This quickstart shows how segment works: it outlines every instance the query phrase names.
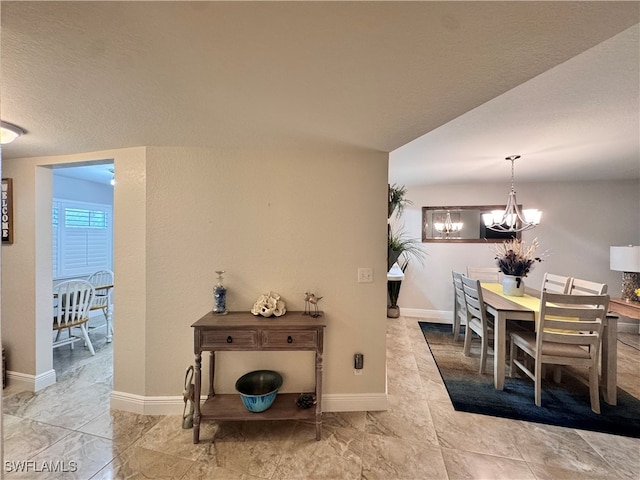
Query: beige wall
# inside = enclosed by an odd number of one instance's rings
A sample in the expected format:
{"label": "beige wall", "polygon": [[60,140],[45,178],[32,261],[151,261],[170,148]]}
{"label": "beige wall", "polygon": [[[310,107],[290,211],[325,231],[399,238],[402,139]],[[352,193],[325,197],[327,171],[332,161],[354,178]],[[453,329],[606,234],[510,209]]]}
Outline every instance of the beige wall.
{"label": "beige wall", "polygon": [[[5,175],[13,177],[17,209],[16,244],[3,249],[2,322],[5,342],[27,354],[14,364],[17,371],[33,374],[41,373],[35,366],[35,302],[49,303],[51,288],[45,288],[47,274],[30,260],[40,245],[44,265],[48,238],[38,239],[38,225],[51,222],[45,217],[36,220],[34,166],[113,157],[117,181],[114,194],[114,268],[116,276],[114,323],[114,390],[142,396],[181,395],[185,367],[193,362],[191,324],[211,308],[216,269],[226,269],[229,308],[248,311],[259,295],[273,289],[282,295],[291,311],[304,309],[303,293],[309,289],[324,297],[321,302],[327,324],[325,343],[325,394],[385,393],[386,384],[385,365],[386,295],[386,219],[387,153],[351,149],[320,151],[224,151],[184,148],[139,148],[61,157],[5,161]],[[219,366],[226,371],[217,387],[222,391],[232,390],[236,377],[252,368],[277,368],[285,373],[285,390],[297,391],[312,381],[309,356],[274,352],[266,354],[222,354]],[[354,352],[365,353],[365,373],[354,377],[352,362]],[[357,284],[357,267],[373,267],[373,284]]]}
{"label": "beige wall", "polygon": [[[540,251],[548,251],[545,261],[536,265],[525,281],[533,286],[540,285],[545,271],[609,283],[609,293],[619,296],[621,285],[621,273],[609,270],[609,249],[610,245],[640,244],[640,181],[563,182],[527,184],[516,183],[518,201],[526,207],[542,209],[542,223],[534,229],[523,233],[523,239],[530,242],[536,236],[541,244]],[[451,311],[453,307],[453,292],[451,284],[451,270],[465,271],[467,265],[494,265],[494,255],[488,244],[461,244],[427,243],[422,245],[427,253],[424,268],[415,263],[409,266],[406,280],[403,284],[398,303],[404,309]],[[506,203],[509,184],[428,186],[409,189],[407,196],[415,203],[405,211],[403,219],[406,228],[414,238],[421,238],[421,207],[440,205],[477,205]]]}
{"label": "beige wall", "polygon": [[[8,370],[30,375],[41,374],[52,369],[52,355],[36,355],[37,349],[47,342],[51,343],[51,335],[45,335],[39,325],[44,319],[43,304],[36,294],[37,285],[40,280],[37,274],[43,262],[49,261],[48,276],[48,298],[51,299],[51,257],[36,248],[36,232],[51,236],[51,220],[46,224],[37,221],[36,204],[39,198],[49,197],[48,204],[51,211],[51,186],[47,187],[47,175],[50,179],[50,170],[36,174],[37,160],[26,159],[20,162],[3,161],[3,176],[13,179],[14,244],[2,246],[2,312],[3,344],[7,350]],[[51,300],[47,306],[51,310]],[[47,325],[50,329],[50,320]]]}

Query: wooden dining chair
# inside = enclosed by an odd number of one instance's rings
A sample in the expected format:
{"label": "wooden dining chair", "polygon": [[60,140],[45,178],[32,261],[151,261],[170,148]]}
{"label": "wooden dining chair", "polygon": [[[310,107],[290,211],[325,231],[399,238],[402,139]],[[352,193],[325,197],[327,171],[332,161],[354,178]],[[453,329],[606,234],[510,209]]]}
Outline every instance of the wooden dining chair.
{"label": "wooden dining chair", "polygon": [[[609,295],[577,295],[557,294],[543,291],[537,332],[516,331],[510,332],[510,377],[514,372],[515,366],[534,381],[534,400],[536,406],[541,406],[541,386],[545,364],[580,367],[586,367],[588,371],[588,383],[590,394],[591,410],[600,414],[598,371],[599,373],[599,355],[604,317],[608,309]],[[526,356],[533,358],[533,370],[527,365]],[[525,358],[518,357],[519,350],[525,353]],[[577,376],[579,380],[584,381],[583,377]]]}
{"label": "wooden dining chair", "polygon": [[455,296],[454,299],[454,309],[453,326],[452,328],[454,339],[458,341],[462,322],[466,325],[467,319],[466,303],[464,296],[464,290],[462,280],[462,274],[458,272],[452,271],[453,283]]}
{"label": "wooden dining chair", "polygon": [[467,266],[467,277],[474,280],[479,280],[482,282],[500,283],[500,271],[498,267],[483,267]]}
{"label": "wooden dining chair", "polygon": [[[110,321],[109,314],[109,308],[111,308],[112,302],[112,287],[114,284],[114,273],[110,270],[101,270],[92,274],[88,277],[87,281],[93,285],[95,290],[95,295],[91,306],[90,311],[100,310],[104,314],[106,323],[107,335],[113,335],[113,327]],[[107,286],[110,288],[99,288]]]}
{"label": "wooden dining chair", "polygon": [[483,299],[480,281],[472,279],[462,276],[466,311],[466,327],[464,343],[464,356],[470,356],[470,350],[473,333],[474,332],[481,338],[481,351],[480,366],[479,373],[485,373],[488,353],[489,340],[493,340],[494,336],[493,325],[487,312]]}
{"label": "wooden dining chair", "polygon": [[[88,319],[89,310],[94,298],[95,292],[94,288],[88,281],[82,280],[71,280],[60,283],[56,286],[54,292],[57,296],[57,305],[54,310],[53,325],[53,330],[57,333],[52,345],[55,348],[69,344],[73,348],[74,343],[80,340],[84,340],[85,344],[89,349],[92,355],[95,355],[95,351],[90,339],[86,326]],[[67,338],[60,338],[62,330],[68,330],[69,334]],[[81,336],[73,335],[73,329],[80,329]]]}
{"label": "wooden dining chair", "polygon": [[563,276],[552,274],[547,272],[544,274],[541,292],[548,291],[546,292],[554,293],[569,294],[572,285],[573,279],[572,277]]}
{"label": "wooden dining chair", "polygon": [[602,295],[607,293],[608,288],[607,284],[599,283],[586,280],[582,280],[577,278],[572,278],[572,283],[570,287],[569,293],[573,295]]}

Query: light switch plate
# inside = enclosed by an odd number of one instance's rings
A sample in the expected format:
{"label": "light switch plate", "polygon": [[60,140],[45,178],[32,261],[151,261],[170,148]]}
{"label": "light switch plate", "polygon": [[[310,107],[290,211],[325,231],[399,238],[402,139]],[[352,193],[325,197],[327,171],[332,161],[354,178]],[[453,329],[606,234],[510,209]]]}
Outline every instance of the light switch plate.
{"label": "light switch plate", "polygon": [[373,281],[373,272],[372,268],[358,268],[358,283],[372,283]]}

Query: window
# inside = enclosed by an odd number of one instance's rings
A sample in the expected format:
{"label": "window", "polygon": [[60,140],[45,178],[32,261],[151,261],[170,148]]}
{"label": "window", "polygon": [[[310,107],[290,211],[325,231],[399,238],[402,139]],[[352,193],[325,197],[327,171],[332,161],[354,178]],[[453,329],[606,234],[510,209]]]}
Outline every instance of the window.
{"label": "window", "polygon": [[52,241],[53,257],[53,278],[57,279],[86,276],[98,270],[105,269],[112,270],[112,205],[107,205],[54,199],[52,213],[53,237]]}

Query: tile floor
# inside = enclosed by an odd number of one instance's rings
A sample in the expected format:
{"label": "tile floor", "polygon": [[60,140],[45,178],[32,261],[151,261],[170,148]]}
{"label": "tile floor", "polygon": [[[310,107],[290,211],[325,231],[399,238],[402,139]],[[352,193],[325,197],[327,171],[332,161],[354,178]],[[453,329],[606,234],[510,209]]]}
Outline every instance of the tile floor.
{"label": "tile floor", "polygon": [[[59,373],[58,383],[36,394],[4,390],[4,469],[6,478],[123,479],[340,479],[422,479],[581,479],[637,479],[640,474],[640,440],[454,411],[415,318],[388,319],[388,384],[391,409],[385,412],[325,413],[322,440],[316,443],[313,425],[291,422],[202,424],[200,445],[192,445],[192,430],[182,430],[180,416],[145,416],[109,410],[112,347],[96,337],[97,356],[91,357],[84,348],[57,348],[53,365]],[[619,342],[619,382],[622,387],[640,397],[640,352],[631,345],[637,344],[637,334],[625,343]],[[70,471],[63,473],[9,472],[18,462],[30,460],[42,471],[45,465]]]}

